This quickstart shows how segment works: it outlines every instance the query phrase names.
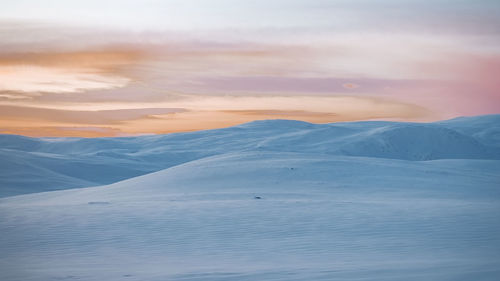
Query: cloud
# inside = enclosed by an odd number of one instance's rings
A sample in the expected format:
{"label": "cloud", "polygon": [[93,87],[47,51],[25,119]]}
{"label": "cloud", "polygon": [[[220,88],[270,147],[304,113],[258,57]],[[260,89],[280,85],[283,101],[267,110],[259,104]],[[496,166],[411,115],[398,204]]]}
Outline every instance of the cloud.
{"label": "cloud", "polygon": [[0,53],[0,92],[12,92],[8,94],[3,94],[4,97],[11,99],[18,99],[35,94],[48,93],[73,93],[101,89],[109,89],[125,87],[132,80],[122,70],[125,66],[129,66],[139,60],[140,54],[135,51],[129,51],[121,50],[108,50],[69,52],[35,53]]}
{"label": "cloud", "polygon": [[98,125],[106,125],[117,124],[124,121],[137,119],[149,116],[170,114],[174,113],[185,112],[187,109],[177,108],[144,108],[130,109],[86,111],[80,110],[72,110],[52,109],[31,107],[11,106],[0,105],[0,117],[5,119],[20,120],[24,120],[32,122],[52,122],[62,124],[82,124],[87,125],[91,124]]}
{"label": "cloud", "polygon": [[301,110],[222,110],[218,112],[243,115],[262,116],[276,116],[277,118],[284,117],[314,117],[329,118],[336,117],[339,115],[335,113],[322,112],[318,112]]}
{"label": "cloud", "polygon": [[352,78],[348,79],[341,77],[323,77],[277,76],[219,76],[215,77],[207,77],[199,78],[194,84],[185,87],[192,91],[200,91],[238,94],[240,92],[244,94],[247,93],[259,94],[272,93],[299,95],[306,93],[313,94],[355,94],[371,95],[381,93],[386,87],[417,87],[423,84],[431,84],[436,82],[435,80],[413,79],[393,79],[371,78]]}
{"label": "cloud", "polygon": [[100,29],[57,28],[45,25],[20,26],[0,26],[0,37],[8,39],[0,41],[0,127],[5,132],[35,135],[108,136],[128,134],[161,133],[217,128],[259,119],[285,118],[324,123],[328,122],[379,119],[423,121],[459,115],[498,112],[499,97],[498,92],[498,53],[492,37],[475,41],[468,37],[430,34],[333,32],[329,29],[304,29],[293,27],[260,31],[253,30],[171,31],[120,32]]}
{"label": "cloud", "polygon": [[22,100],[31,99],[32,97],[33,96],[25,95],[25,93],[22,93],[11,91],[0,91],[0,100]]}
{"label": "cloud", "polygon": [[73,68],[61,68],[49,67],[27,66],[4,67],[0,66],[0,71],[2,79],[0,82],[0,91],[8,91],[20,93],[21,97],[11,95],[3,97],[14,99],[21,99],[25,93],[73,93],[101,89],[110,89],[124,87],[130,82],[129,78],[106,74],[98,73],[97,69]]}
{"label": "cloud", "polygon": [[165,116],[187,111],[185,109],[177,108],[145,108],[113,110],[86,111],[78,110],[67,110],[0,105],[0,133],[20,134],[32,136],[71,136],[92,137],[115,136],[133,135],[151,133],[146,131],[136,132],[125,132],[122,127],[127,121],[134,120],[149,120],[162,119],[155,116]]}
{"label": "cloud", "polygon": [[122,132],[118,129],[109,128],[105,127],[75,127],[53,126],[39,126],[35,127],[30,126],[26,127],[6,128],[0,128],[0,134],[16,134],[29,136],[36,137],[98,137],[121,136],[131,136],[134,134],[126,134]]}
{"label": "cloud", "polygon": [[361,87],[357,84],[353,83],[346,83],[341,85],[343,86],[343,87],[347,89],[355,89]]}

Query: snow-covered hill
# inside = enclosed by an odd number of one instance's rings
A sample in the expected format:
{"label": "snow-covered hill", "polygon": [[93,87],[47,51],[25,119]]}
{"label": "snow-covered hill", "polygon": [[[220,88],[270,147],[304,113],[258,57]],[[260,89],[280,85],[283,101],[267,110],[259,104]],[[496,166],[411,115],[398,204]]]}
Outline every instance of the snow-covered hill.
{"label": "snow-covered hill", "polygon": [[0,135],[0,197],[35,192],[107,184],[157,171],[209,156],[248,151],[291,152],[413,160],[458,159],[500,159],[500,114],[476,117],[460,118],[447,121],[427,124],[388,122],[365,122],[316,124],[287,120],[275,120],[257,121],[230,128],[197,132],[123,138],[97,138],[93,139],[71,138],[42,138],[38,139],[9,135]]}
{"label": "snow-covered hill", "polygon": [[497,280],[500,276],[500,223],[498,215],[500,211],[500,160],[450,160],[414,161],[325,155],[308,153],[244,152],[213,156],[107,186],[39,193],[0,199],[0,263],[2,280],[316,280]]}
{"label": "snow-covered hill", "polygon": [[[33,139],[15,136],[3,136],[2,152],[5,157],[2,180],[21,178],[28,193],[44,190],[51,184],[70,182],[75,187],[98,184],[100,180],[115,181],[120,177],[127,179],[107,185],[28,194],[0,199],[0,280],[16,281],[63,280],[327,280],[500,280],[500,173],[499,146],[493,139],[497,136],[499,116],[484,116],[427,124],[380,122],[337,123],[320,125],[284,120],[259,121],[224,129],[172,135],[98,139]],[[36,189],[37,178],[47,186]],[[115,177],[105,175],[108,166]]]}

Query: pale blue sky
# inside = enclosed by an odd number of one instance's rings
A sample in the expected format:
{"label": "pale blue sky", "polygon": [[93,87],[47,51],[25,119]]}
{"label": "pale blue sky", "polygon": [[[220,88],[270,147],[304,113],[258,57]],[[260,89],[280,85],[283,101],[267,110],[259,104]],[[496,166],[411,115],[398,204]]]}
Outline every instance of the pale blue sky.
{"label": "pale blue sky", "polygon": [[60,0],[37,1],[33,0],[3,0],[0,12],[0,19],[27,20],[36,20],[86,26],[111,27],[138,30],[173,30],[279,28],[326,28],[338,32],[344,32],[350,30],[377,30],[426,32],[499,33],[500,29],[500,1],[488,0],[471,1],[459,0],[441,0],[427,1],[405,0],[383,0],[379,1],[359,0],[254,0],[250,1],[238,0],[122,0],[80,0],[76,1]]}

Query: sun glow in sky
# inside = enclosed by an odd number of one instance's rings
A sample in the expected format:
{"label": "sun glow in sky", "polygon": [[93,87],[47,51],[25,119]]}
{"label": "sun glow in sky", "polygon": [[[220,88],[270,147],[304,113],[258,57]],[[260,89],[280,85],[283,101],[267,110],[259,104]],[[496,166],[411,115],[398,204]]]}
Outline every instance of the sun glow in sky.
{"label": "sun glow in sky", "polygon": [[163,133],[224,127],[259,119],[294,119],[320,123],[377,119],[390,120],[429,121],[465,115],[500,113],[500,2],[485,0],[474,1],[358,0],[255,0],[251,1],[235,0],[156,0],[64,1],[4,0],[0,12],[0,132],[36,136],[114,136]]}

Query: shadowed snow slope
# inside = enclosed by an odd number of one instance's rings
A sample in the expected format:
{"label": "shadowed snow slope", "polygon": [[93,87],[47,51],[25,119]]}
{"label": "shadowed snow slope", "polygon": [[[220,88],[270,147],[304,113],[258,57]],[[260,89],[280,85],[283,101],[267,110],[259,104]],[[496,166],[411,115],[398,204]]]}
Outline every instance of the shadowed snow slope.
{"label": "shadowed snow slope", "polygon": [[274,120],[258,121],[223,129],[163,135],[122,138],[96,138],[92,139],[72,138],[30,138],[12,135],[0,135],[0,197],[36,192],[107,184],[149,173],[210,156],[250,151],[313,153],[326,155],[370,157],[409,160],[461,159],[500,159],[500,115],[483,116],[462,118],[433,123],[364,122],[317,124],[287,120]]}

